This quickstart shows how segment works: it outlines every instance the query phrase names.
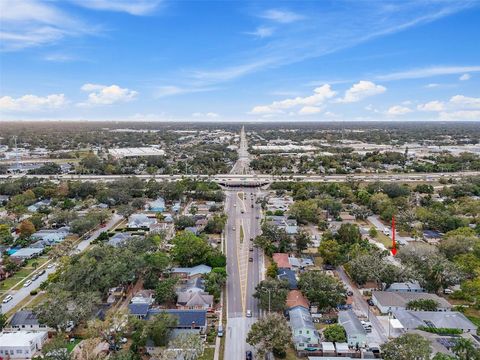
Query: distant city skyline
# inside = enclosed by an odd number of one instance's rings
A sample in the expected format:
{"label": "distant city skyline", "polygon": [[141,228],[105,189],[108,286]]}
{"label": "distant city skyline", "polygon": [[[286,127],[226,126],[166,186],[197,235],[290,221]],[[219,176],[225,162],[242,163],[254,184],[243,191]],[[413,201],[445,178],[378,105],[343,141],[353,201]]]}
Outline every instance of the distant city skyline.
{"label": "distant city skyline", "polygon": [[0,5],[0,120],[175,121],[385,121],[480,120],[480,2],[464,0],[452,1],[240,1],[80,0],[45,1],[39,0],[1,0]]}

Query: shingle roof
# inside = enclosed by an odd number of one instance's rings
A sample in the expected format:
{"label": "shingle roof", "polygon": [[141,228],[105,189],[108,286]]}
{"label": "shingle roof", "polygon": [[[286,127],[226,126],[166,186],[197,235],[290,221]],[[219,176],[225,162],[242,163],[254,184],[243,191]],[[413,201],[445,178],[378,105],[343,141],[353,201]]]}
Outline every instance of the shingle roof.
{"label": "shingle roof", "polygon": [[309,307],[309,303],[308,301],[299,290],[292,290],[287,294],[286,304],[288,308],[292,308],[296,306],[302,306],[306,308],[307,310]]}
{"label": "shingle roof", "polygon": [[274,253],[272,256],[273,261],[277,264],[278,268],[285,268],[290,269],[291,267],[288,257],[288,254],[284,253]]}
{"label": "shingle roof", "polygon": [[17,311],[12,318],[10,322],[11,327],[12,326],[31,325],[39,325],[39,322],[37,316],[31,311],[23,310],[21,311]]}
{"label": "shingle roof", "polygon": [[141,316],[147,316],[147,315],[149,311],[149,304],[147,303],[132,303],[128,305],[128,307],[129,309],[132,314],[132,315]]}
{"label": "shingle roof", "polygon": [[478,328],[467,318],[462,313],[453,311],[420,311],[398,310],[394,312],[395,318],[399,320],[406,329],[413,329],[419,326],[433,326],[437,328],[452,328],[466,330],[474,330]]}
{"label": "shingle roof", "polygon": [[302,329],[306,328],[308,329],[315,330],[315,327],[313,323],[313,320],[309,311],[305,308],[301,306],[296,307],[289,309],[290,325],[293,329]]}
{"label": "shingle roof", "polygon": [[286,280],[288,281],[290,290],[294,290],[297,289],[297,280],[294,271],[290,269],[286,269],[282,268],[283,269],[279,269],[277,273],[277,277],[281,280]]}
{"label": "shingle roof", "polygon": [[154,316],[162,312],[169,314],[177,318],[178,322],[177,327],[190,327],[193,323],[198,326],[206,326],[206,318],[207,310],[185,310],[169,309],[165,310],[155,309],[151,309],[148,313],[147,319],[149,319]]}
{"label": "shingle roof", "polygon": [[352,310],[347,310],[345,311],[340,311],[338,314],[338,323],[342,325],[346,331],[347,335],[362,334],[366,334],[365,330],[357,316],[356,316]]}
{"label": "shingle roof", "polygon": [[433,300],[437,302],[439,307],[444,308],[451,308],[451,304],[443,298],[436,295],[437,294],[426,293],[404,292],[394,292],[376,291],[372,291],[372,297],[375,297],[381,306],[406,307],[407,303],[414,300],[425,299],[429,299]]}

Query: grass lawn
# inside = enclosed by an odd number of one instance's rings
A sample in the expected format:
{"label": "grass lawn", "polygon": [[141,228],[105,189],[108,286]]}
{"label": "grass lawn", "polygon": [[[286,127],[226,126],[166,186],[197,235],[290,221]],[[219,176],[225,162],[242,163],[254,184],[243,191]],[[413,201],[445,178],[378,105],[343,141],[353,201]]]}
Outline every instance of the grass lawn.
{"label": "grass lawn", "polygon": [[80,343],[82,339],[76,338],[75,337],[74,341],[70,342],[68,342],[67,347],[68,354],[69,352],[70,354],[78,343]]}
{"label": "grass lawn", "polygon": [[213,347],[211,348],[205,348],[204,353],[199,359],[200,360],[210,360],[214,359],[215,348]]}
{"label": "grass lawn", "polygon": [[244,239],[244,230],[242,225],[240,225],[240,242],[243,243]]}
{"label": "grass lawn", "polygon": [[379,242],[383,244],[387,249],[391,247],[392,243],[392,239],[389,237],[380,232],[378,232],[376,237],[374,239]]}

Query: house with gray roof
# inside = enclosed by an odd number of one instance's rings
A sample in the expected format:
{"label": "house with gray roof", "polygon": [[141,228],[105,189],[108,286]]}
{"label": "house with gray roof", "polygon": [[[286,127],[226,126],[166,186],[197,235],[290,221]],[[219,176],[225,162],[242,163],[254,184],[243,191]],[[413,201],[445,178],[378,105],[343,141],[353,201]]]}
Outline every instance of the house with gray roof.
{"label": "house with gray roof", "polygon": [[107,243],[112,246],[117,247],[124,244],[133,237],[130,234],[126,233],[117,233],[109,239]]}
{"label": "house with gray roof", "polygon": [[426,290],[422,288],[418,282],[414,281],[410,282],[399,282],[393,283],[384,291],[391,292],[415,292],[422,293]]}
{"label": "house with gray roof", "polygon": [[357,348],[364,348],[367,344],[367,335],[365,330],[362,324],[354,312],[350,309],[351,310],[341,311],[338,314],[338,323],[343,326],[345,330],[347,338],[347,342],[349,346]]}
{"label": "house with gray roof", "polygon": [[420,311],[398,310],[393,312],[394,317],[401,323],[404,331],[414,330],[421,326],[424,326],[436,328],[442,328],[457,329],[461,330],[465,333],[473,333],[475,335],[478,327],[471,322],[464,314],[456,311],[446,311],[442,312],[434,311]]}
{"label": "house with gray roof", "polygon": [[22,310],[16,312],[13,316],[9,324],[4,330],[7,331],[17,331],[21,330],[30,331],[47,331],[52,330],[48,326],[44,324],[40,324],[38,319],[36,315],[32,311],[28,310]]}
{"label": "house with gray roof", "polygon": [[187,268],[183,268],[179,267],[171,269],[171,273],[182,277],[189,278],[197,277],[210,273],[212,269],[210,266],[204,265],[198,265],[193,267]]}
{"label": "house with gray roof", "polygon": [[313,323],[313,319],[308,309],[302,306],[295,306],[289,310],[289,323],[292,333],[294,345],[297,351],[307,350],[308,351],[314,351],[320,349],[321,338]]}
{"label": "house with gray roof", "polygon": [[62,242],[70,233],[70,227],[62,227],[58,229],[43,229],[36,232],[31,235],[32,238],[40,240],[46,245],[52,245],[56,243]]}
{"label": "house with gray roof", "polygon": [[214,303],[214,297],[206,292],[181,292],[177,294],[177,307],[180,309],[201,309],[208,310],[212,308]]}
{"label": "house with gray roof", "polygon": [[429,293],[407,292],[372,291],[372,300],[383,315],[393,311],[406,309],[407,305],[410,301],[421,300],[434,300],[437,304],[437,309],[440,311],[446,311],[451,309],[452,305],[445,299],[435,294]]}
{"label": "house with gray roof", "polygon": [[155,218],[151,218],[146,215],[147,214],[143,214],[139,213],[141,214],[133,214],[129,217],[128,226],[130,228],[149,228],[149,226],[156,223],[157,222]]}
{"label": "house with gray roof", "polygon": [[15,258],[23,260],[26,260],[31,259],[43,253],[44,249],[42,248],[33,248],[27,247],[29,248],[23,248],[17,251],[13,254],[12,253],[11,258]]}

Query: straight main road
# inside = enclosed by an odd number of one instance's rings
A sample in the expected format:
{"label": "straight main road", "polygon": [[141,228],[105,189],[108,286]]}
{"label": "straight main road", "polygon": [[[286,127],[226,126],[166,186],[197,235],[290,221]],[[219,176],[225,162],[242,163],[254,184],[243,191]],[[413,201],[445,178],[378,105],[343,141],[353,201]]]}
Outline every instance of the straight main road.
{"label": "straight main road", "polygon": [[[256,200],[260,193],[258,189],[252,189],[227,190],[225,207],[228,217],[225,233],[225,239],[227,262],[227,271],[228,275],[226,289],[227,313],[227,322],[225,352],[225,359],[239,360],[244,359],[246,350],[253,350],[246,343],[246,338],[251,325],[259,316],[259,310],[257,301],[253,296],[255,288],[262,278],[263,260],[262,251],[253,246],[253,240],[260,232],[260,218],[261,214],[260,205],[256,204]],[[251,317],[247,317],[247,312],[251,313]]]}
{"label": "straight main road", "polygon": [[[56,266],[48,267],[47,262],[44,267],[33,273],[28,277],[31,278],[36,273],[42,270],[41,269],[45,268],[46,272],[36,280],[31,283],[28,287],[23,287],[18,290],[12,290],[5,294],[5,296],[9,294],[13,297],[9,302],[1,305],[1,313],[6,313],[13,309],[26,298],[30,296],[30,292],[39,288],[40,284],[48,278],[48,275],[56,271]],[[91,233],[83,240],[79,242],[74,251],[76,253],[82,252],[90,245],[92,241],[96,239],[100,233],[109,230],[122,219],[122,216],[115,213],[107,223],[105,226],[97,229]]]}

